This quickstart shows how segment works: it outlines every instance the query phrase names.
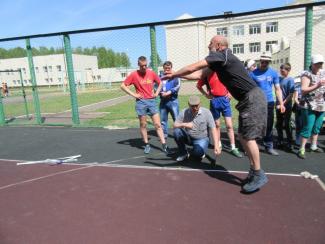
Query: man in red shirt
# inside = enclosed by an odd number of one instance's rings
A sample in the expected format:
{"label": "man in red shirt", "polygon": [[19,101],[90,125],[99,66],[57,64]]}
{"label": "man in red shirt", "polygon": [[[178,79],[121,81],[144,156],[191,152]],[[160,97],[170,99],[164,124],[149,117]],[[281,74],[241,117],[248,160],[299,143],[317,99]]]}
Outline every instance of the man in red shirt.
{"label": "man in red shirt", "polygon": [[[147,58],[141,55],[138,59],[138,63],[139,69],[131,73],[124,81],[121,85],[121,89],[128,94],[136,98],[136,104],[135,108],[139,119],[140,125],[140,132],[142,137],[145,144],[144,153],[147,154],[150,152],[151,148],[148,142],[147,125],[147,115],[151,116],[154,125],[158,136],[162,144],[163,151],[167,154],[169,154],[169,148],[167,147],[162,128],[155,98],[159,95],[162,85],[159,77],[151,70],[147,68]],[[129,88],[132,84],[135,88],[136,92],[132,92]],[[154,91],[154,83],[157,83],[159,85],[156,91]]]}
{"label": "man in red shirt", "polygon": [[[228,137],[230,141],[231,150],[230,153],[237,157],[242,157],[242,155],[236,147],[235,144],[235,139],[233,126],[232,119],[232,113],[231,106],[230,102],[231,96],[229,92],[226,88],[220,81],[218,76],[216,72],[213,72],[206,77],[202,77],[197,83],[197,88],[204,96],[210,100],[210,110],[214,118],[219,139],[219,142],[221,142],[220,138],[221,132],[220,134],[221,129],[220,124],[221,124],[220,119],[222,113],[223,118],[224,117],[227,130]],[[206,90],[202,88],[206,85]]]}

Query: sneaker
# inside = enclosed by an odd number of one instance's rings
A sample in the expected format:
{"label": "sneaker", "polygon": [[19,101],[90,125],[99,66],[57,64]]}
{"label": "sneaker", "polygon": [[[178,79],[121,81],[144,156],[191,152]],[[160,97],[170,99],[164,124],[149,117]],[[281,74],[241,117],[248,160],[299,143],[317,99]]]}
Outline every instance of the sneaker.
{"label": "sneaker", "polygon": [[317,147],[316,149],[312,149],[311,147],[311,152],[322,153],[325,151],[321,148]]}
{"label": "sneaker", "polygon": [[170,155],[171,153],[171,152],[168,146],[166,145],[168,144],[164,144],[162,145],[163,151],[164,151],[166,155]]}
{"label": "sneaker", "polygon": [[266,149],[266,152],[271,155],[276,156],[277,156],[280,154],[272,148],[270,149]]}
{"label": "sneaker", "polygon": [[232,155],[233,155],[239,158],[242,158],[244,156],[239,152],[238,148],[235,148],[230,151]]}
{"label": "sneaker", "polygon": [[261,170],[257,173],[253,172],[252,180],[244,185],[242,190],[248,193],[253,192],[259,189],[268,182],[268,179],[266,175],[263,170]]}
{"label": "sneaker", "polygon": [[146,154],[150,154],[149,153],[151,149],[150,144],[146,144],[144,149],[144,153]]}
{"label": "sneaker", "polygon": [[176,160],[178,162],[180,162],[185,160],[189,158],[189,154],[187,152],[186,154],[178,156]]}
{"label": "sneaker", "polygon": [[254,171],[251,167],[248,172],[248,175],[247,175],[245,180],[244,181],[248,183],[249,181],[250,183],[253,179],[254,173]]}
{"label": "sneaker", "polygon": [[201,157],[201,160],[203,160],[206,156],[204,153]]}
{"label": "sneaker", "polygon": [[305,154],[305,150],[303,149],[299,149],[298,153],[297,154],[298,157],[302,159],[305,159],[306,158]]}

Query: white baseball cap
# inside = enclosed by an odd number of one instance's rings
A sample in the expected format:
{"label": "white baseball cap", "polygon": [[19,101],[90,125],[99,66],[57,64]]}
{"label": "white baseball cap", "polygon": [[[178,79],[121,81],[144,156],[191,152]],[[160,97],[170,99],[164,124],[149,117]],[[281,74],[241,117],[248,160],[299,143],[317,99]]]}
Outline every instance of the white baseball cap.
{"label": "white baseball cap", "polygon": [[271,61],[272,59],[272,54],[268,52],[264,52],[260,57],[260,61],[261,60]]}
{"label": "white baseball cap", "polygon": [[316,54],[312,56],[311,59],[311,63],[314,64],[320,63],[324,63],[324,57],[320,54]]}
{"label": "white baseball cap", "polygon": [[246,67],[249,69],[255,64],[255,61],[252,59],[250,59],[247,63]]}

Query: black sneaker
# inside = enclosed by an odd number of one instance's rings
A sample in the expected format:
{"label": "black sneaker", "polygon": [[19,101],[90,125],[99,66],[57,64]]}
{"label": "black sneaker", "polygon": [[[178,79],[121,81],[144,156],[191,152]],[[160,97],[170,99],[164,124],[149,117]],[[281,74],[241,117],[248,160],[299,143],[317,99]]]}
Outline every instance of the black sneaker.
{"label": "black sneaker", "polygon": [[243,191],[247,193],[255,192],[255,191],[259,189],[263,186],[268,182],[268,179],[266,175],[263,170],[260,170],[258,173],[254,172],[253,175],[252,180],[244,185],[243,187]]}
{"label": "black sneaker", "polygon": [[170,155],[171,153],[171,152],[168,146],[166,145],[168,144],[162,144],[163,153],[164,151],[166,155]]}

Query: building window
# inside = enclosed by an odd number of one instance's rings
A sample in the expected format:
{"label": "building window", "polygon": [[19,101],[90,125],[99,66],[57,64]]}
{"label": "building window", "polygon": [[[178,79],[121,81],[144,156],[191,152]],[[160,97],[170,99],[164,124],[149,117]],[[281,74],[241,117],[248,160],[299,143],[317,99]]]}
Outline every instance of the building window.
{"label": "building window", "polygon": [[287,58],[289,57],[285,58],[285,62],[288,63],[289,63],[289,58]]}
{"label": "building window", "polygon": [[49,79],[51,84],[52,82],[53,84],[53,79],[52,78]]}
{"label": "building window", "polygon": [[26,69],[24,68],[22,68],[23,73],[26,74]]}
{"label": "building window", "polygon": [[101,76],[99,75],[97,75],[97,79],[100,80],[101,80]]}
{"label": "building window", "polygon": [[52,66],[48,66],[49,72],[52,72]]}
{"label": "building window", "polygon": [[44,72],[48,72],[48,70],[47,66],[43,66],[43,70]]}
{"label": "building window", "polygon": [[24,83],[27,84],[27,80],[24,80]]}
{"label": "building window", "polygon": [[278,22],[267,22],[266,25],[266,33],[277,32],[278,32]]}
{"label": "building window", "polygon": [[260,34],[261,32],[261,24],[251,24],[253,25],[249,25],[249,34]]}
{"label": "building window", "polygon": [[254,53],[262,51],[261,50],[261,44],[260,42],[256,42],[254,43],[249,43],[249,47],[250,53]]}
{"label": "building window", "polygon": [[227,37],[228,34],[227,27],[221,27],[216,29],[217,33],[217,35],[221,35]]}
{"label": "building window", "polygon": [[122,78],[124,78],[128,75],[127,74],[126,72],[122,72],[121,75]]}
{"label": "building window", "polygon": [[58,72],[62,71],[61,65],[57,65],[56,68],[57,66],[57,71],[60,71]]}
{"label": "building window", "polygon": [[16,80],[13,80],[13,83],[16,84]]}
{"label": "building window", "polygon": [[36,67],[35,68],[36,73],[39,73],[39,69],[40,68]]}
{"label": "building window", "polygon": [[271,48],[272,50],[272,45],[275,44],[277,45],[278,43],[278,41],[267,41],[266,44],[266,51],[271,52],[272,51]]}
{"label": "building window", "polygon": [[32,81],[30,79],[28,80],[31,85],[32,83]]}
{"label": "building window", "polygon": [[45,79],[46,83],[49,83],[49,79],[47,78]]}
{"label": "building window", "polygon": [[234,26],[233,29],[233,35],[235,36],[239,36],[244,35],[244,25],[240,25],[238,26]]}
{"label": "building window", "polygon": [[96,76],[94,75],[92,76],[93,80],[96,80]]}
{"label": "building window", "polygon": [[244,54],[244,44],[233,44],[233,53],[236,54]]}
{"label": "building window", "polygon": [[62,79],[60,78],[58,78],[58,82],[61,83],[62,81]]}

